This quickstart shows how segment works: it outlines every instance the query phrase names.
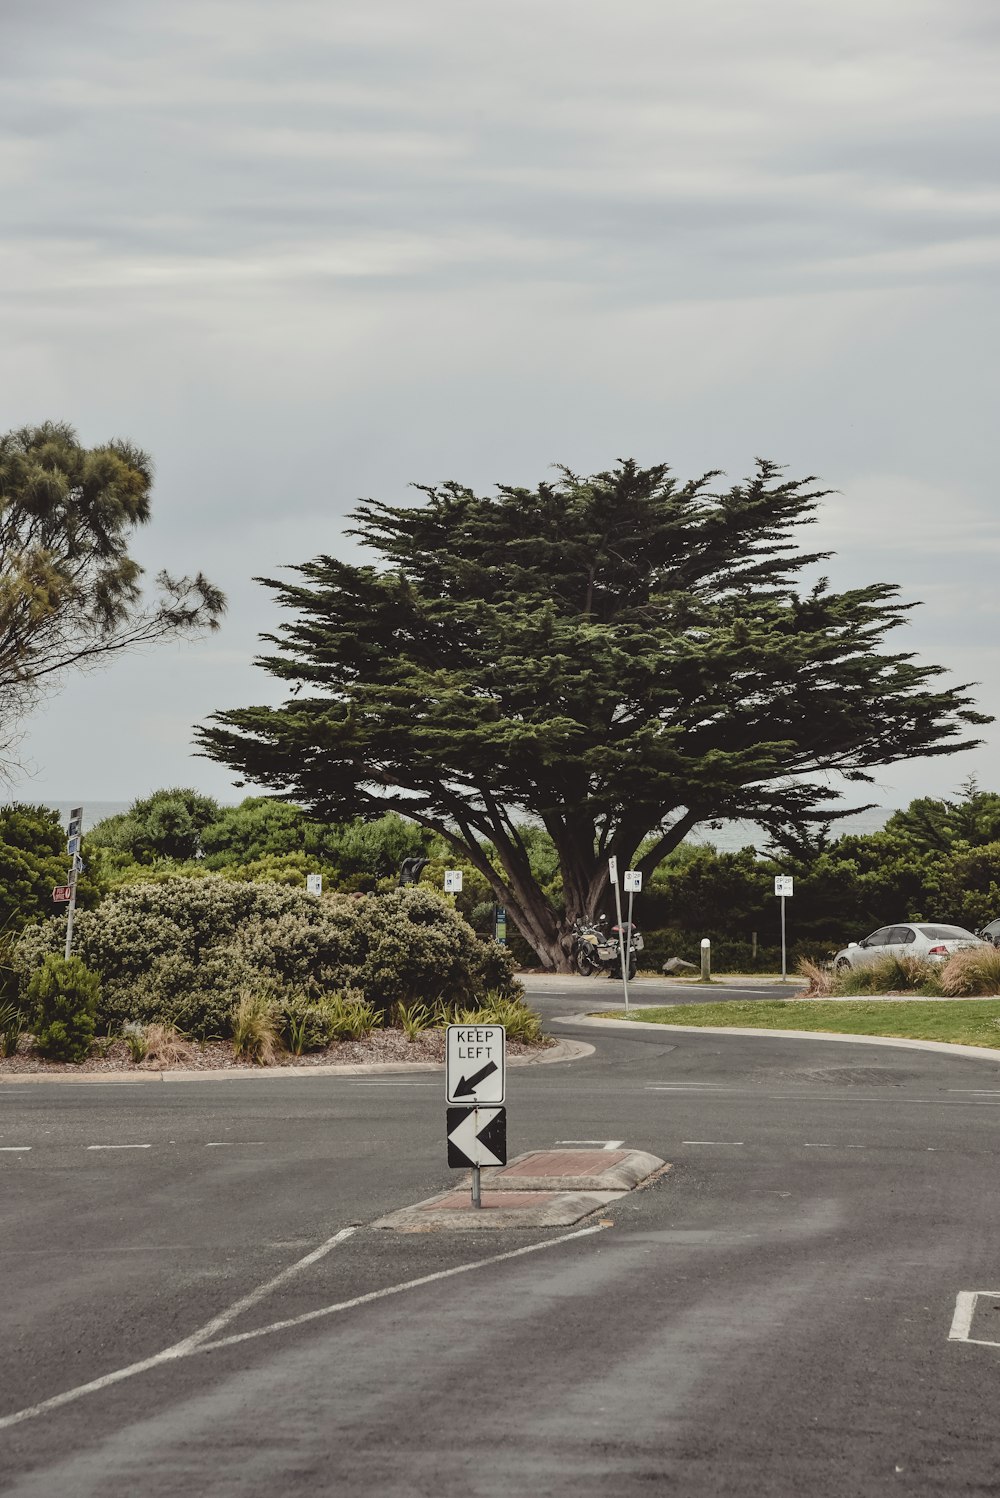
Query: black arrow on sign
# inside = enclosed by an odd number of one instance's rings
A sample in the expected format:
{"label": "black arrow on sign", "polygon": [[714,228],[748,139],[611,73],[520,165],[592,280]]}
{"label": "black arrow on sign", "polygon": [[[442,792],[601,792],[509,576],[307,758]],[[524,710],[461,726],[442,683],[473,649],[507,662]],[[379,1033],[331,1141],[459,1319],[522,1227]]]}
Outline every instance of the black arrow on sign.
{"label": "black arrow on sign", "polygon": [[498,1070],[496,1063],[491,1060],[477,1072],[467,1079],[463,1076],[459,1081],[454,1090],[454,1096],[473,1096],[477,1085]]}

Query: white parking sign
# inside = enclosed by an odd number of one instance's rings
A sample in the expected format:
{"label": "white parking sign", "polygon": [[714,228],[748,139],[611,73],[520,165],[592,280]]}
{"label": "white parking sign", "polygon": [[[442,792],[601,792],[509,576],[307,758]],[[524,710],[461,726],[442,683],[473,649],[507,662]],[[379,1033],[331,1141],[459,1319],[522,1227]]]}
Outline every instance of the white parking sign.
{"label": "white parking sign", "polygon": [[793,892],[794,880],[792,876],[775,876],[774,881],[774,893],[776,897],[793,897]]}

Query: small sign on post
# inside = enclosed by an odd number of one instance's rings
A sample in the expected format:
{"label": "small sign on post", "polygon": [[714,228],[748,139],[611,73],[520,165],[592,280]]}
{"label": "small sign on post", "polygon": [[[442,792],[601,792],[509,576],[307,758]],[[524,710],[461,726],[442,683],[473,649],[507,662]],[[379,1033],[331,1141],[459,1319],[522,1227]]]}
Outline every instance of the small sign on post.
{"label": "small sign on post", "polygon": [[774,876],[774,893],[780,902],[781,954],[781,980],[783,984],[787,980],[785,899],[794,895],[794,880],[792,876]]}
{"label": "small sign on post", "polygon": [[500,905],[495,905],[495,941],[502,946],[506,944],[507,929],[506,908]]}
{"label": "small sign on post", "polygon": [[319,873],[311,873],[306,876],[306,887],[309,894],[316,896],[321,896],[323,888],[323,876]]}
{"label": "small sign on post", "polygon": [[444,873],[444,891],[447,893],[461,893],[463,886],[463,870],[448,869]]}

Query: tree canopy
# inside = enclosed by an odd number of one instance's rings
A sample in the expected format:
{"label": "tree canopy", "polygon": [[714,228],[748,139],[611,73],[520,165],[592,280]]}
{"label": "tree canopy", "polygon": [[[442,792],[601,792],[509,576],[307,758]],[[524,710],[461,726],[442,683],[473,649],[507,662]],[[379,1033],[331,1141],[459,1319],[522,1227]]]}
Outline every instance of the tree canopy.
{"label": "tree canopy", "polygon": [[[565,964],[570,921],[595,914],[606,897],[608,855],[650,874],[695,825],[720,817],[755,820],[773,832],[837,818],[834,794],[816,781],[825,771],[863,782],[878,765],[966,748],[965,726],[986,722],[964,689],[938,686],[939,669],[883,645],[909,608],[889,582],[834,593],[825,579],[801,583],[829,554],[799,550],[796,537],[824,495],[811,478],[788,479],[775,464],[760,460],[746,481],[720,488],[716,472],[682,483],[667,469],[626,462],[587,478],[565,470],[533,489],[503,485],[489,498],[455,482],[421,489],[423,500],[403,507],[368,500],[355,508],[353,534],[377,555],[378,565],[355,565],[325,554],[295,569],[300,581],[260,579],[294,617],[264,639],[276,649],[259,663],[293,690],[285,705],[221,711],[199,734],[203,752],[331,820],[395,811],[440,834],[478,868],[547,966]],[[564,906],[557,909],[541,886],[517,823],[526,819],[544,826],[558,855]]]}
{"label": "tree canopy", "polygon": [[174,578],[164,571],[158,575],[159,598],[144,602],[141,585],[142,569],[127,550],[134,530],[149,521],[152,465],[148,456],[127,441],[115,440],[89,450],[82,446],[71,426],[46,423],[0,435],[0,746],[7,747],[16,739],[18,724],[46,686],[66,670],[92,664],[108,656],[170,636],[216,626],[225,605],[223,596],[200,572],[192,578]]}

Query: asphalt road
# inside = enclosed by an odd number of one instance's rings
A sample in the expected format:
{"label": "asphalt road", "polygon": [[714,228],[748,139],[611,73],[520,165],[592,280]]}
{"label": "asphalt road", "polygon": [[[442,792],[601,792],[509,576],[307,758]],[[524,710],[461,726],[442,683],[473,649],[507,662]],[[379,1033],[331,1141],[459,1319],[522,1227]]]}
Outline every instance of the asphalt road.
{"label": "asphalt road", "polygon": [[[969,1341],[948,1340],[960,1292],[1000,1290],[1000,1212],[993,1180],[1000,1137],[1000,1063],[829,1042],[553,1027],[597,1044],[597,1054],[576,1063],[511,1070],[507,1087],[511,1151],[571,1141],[624,1141],[674,1162],[671,1174],[601,1214],[613,1227],[540,1233],[382,1234],[364,1224],[446,1186],[440,1077],[271,1077],[233,1082],[0,1086],[0,1491],[32,1498],[144,1498],[148,1495],[568,1495],[755,1495],[996,1494],[1000,1489],[995,1410],[1000,1351],[1000,1293],[977,1301]],[[550,981],[543,1007],[578,1013],[580,988]]]}

